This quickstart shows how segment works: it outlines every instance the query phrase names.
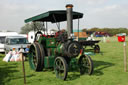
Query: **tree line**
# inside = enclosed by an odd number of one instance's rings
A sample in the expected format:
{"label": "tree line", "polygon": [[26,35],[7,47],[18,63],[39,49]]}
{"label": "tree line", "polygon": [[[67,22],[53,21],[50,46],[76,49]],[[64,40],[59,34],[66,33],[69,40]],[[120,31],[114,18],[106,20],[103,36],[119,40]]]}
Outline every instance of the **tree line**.
{"label": "tree line", "polygon": [[[85,28],[81,30],[84,32],[92,32],[90,33],[95,32],[105,32],[111,35],[112,36],[113,36],[120,33],[124,33],[128,34],[128,29],[126,28],[101,28],[96,27],[88,29]],[[27,34],[28,32],[33,30],[34,28],[34,27],[33,23],[28,23],[24,25],[21,29],[20,33],[23,34]],[[44,24],[37,22],[39,23],[35,23],[35,25],[38,26],[36,27],[44,30],[42,27],[42,25]],[[53,28],[52,30],[54,30]]]}
{"label": "tree line", "polygon": [[81,30],[84,32],[105,32],[111,35],[112,36],[113,36],[120,33],[124,33],[128,34],[128,29],[126,28],[103,28],[93,27],[95,28],[87,29],[85,28]]}

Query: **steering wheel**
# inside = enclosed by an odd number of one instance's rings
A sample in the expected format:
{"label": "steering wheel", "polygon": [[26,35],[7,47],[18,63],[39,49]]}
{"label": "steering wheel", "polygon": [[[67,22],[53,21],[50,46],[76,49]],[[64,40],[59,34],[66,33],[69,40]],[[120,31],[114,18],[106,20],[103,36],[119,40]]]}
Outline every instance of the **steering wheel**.
{"label": "steering wheel", "polygon": [[40,31],[39,31],[35,34],[35,38],[34,41],[37,41],[38,37],[37,35],[40,34],[40,35],[44,34]]}

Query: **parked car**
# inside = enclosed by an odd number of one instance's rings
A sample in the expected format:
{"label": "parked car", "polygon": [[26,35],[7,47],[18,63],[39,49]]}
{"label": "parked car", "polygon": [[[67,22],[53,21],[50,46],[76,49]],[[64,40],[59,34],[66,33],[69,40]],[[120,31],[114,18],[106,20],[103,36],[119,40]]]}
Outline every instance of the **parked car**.
{"label": "parked car", "polygon": [[5,45],[5,40],[6,36],[15,36],[19,34],[16,32],[7,32],[3,31],[1,32],[0,33],[0,52],[5,52],[4,48],[5,50],[4,43]]}
{"label": "parked car", "polygon": [[4,52],[4,46],[5,40],[5,36],[0,36],[0,52]]}
{"label": "parked car", "polygon": [[22,46],[25,51],[26,48],[29,44],[27,38],[23,36],[7,36],[5,40],[5,54],[6,54],[14,48],[16,48],[14,49],[18,52]]}

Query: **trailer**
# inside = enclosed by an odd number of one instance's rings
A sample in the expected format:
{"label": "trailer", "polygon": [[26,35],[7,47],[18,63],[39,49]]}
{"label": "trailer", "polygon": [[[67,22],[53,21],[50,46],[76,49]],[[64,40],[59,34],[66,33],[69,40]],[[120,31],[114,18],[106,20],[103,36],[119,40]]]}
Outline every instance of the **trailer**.
{"label": "trailer", "polygon": [[87,40],[89,41],[85,40],[79,40],[79,42],[83,47],[84,45],[85,50],[87,46],[93,47],[92,48],[94,51],[94,53],[100,53],[100,46],[97,44],[101,41],[99,40]]}
{"label": "trailer", "polygon": [[[100,42],[100,40],[96,40],[93,38],[93,35],[90,36],[90,37],[87,37],[86,33],[82,32],[82,34],[80,34],[79,29],[77,31],[75,34],[76,37],[78,37],[77,41],[87,50],[87,48],[86,47],[88,47],[88,46],[92,48],[92,50],[94,50],[94,53],[100,53],[100,47],[98,44]],[[82,35],[83,34],[83,35]]]}

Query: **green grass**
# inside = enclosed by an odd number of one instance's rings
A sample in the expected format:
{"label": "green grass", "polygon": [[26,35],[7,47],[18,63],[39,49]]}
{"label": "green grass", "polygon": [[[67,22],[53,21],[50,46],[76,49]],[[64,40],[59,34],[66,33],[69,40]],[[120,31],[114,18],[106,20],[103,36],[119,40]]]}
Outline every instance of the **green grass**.
{"label": "green grass", "polygon": [[[25,67],[26,75],[27,85],[128,85],[128,72],[124,72],[123,57],[123,43],[121,43],[117,42],[117,38],[115,37],[113,37],[108,40],[110,41],[106,43],[100,42],[99,44],[101,48],[101,53],[91,56],[92,60],[93,58],[94,67],[94,71],[92,75],[91,76],[87,75],[82,75],[82,76],[77,72],[70,72],[66,81],[64,81],[57,79],[53,71],[52,70],[48,70],[43,72],[35,72],[30,69],[27,60],[25,63]],[[9,62],[7,63],[2,61],[2,58],[5,56],[2,54],[0,54],[0,85],[23,85],[23,77],[22,66],[22,62]],[[128,42],[127,43],[128,45]],[[127,47],[128,49],[128,46]]]}

